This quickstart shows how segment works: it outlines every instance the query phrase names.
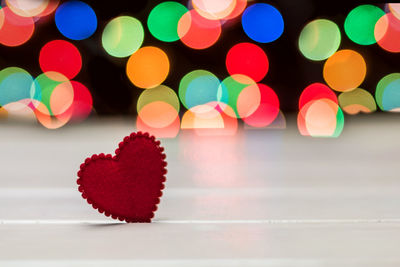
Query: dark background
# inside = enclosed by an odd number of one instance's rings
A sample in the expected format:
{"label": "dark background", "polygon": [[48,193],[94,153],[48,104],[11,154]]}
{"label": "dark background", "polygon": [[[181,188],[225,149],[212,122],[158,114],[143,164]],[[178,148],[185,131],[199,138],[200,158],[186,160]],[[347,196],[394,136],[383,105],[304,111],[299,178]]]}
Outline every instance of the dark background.
{"label": "dark background", "polygon": [[[100,115],[127,114],[136,114],[136,101],[143,89],[137,88],[130,83],[125,73],[127,58],[121,59],[111,57],[103,49],[101,43],[102,31],[109,20],[120,15],[129,15],[138,19],[142,22],[145,32],[144,46],[157,46],[164,50],[169,57],[171,64],[169,75],[163,84],[167,85],[177,91],[181,78],[187,73],[196,69],[202,69],[209,70],[222,80],[228,76],[225,66],[225,57],[228,50],[235,44],[241,42],[253,42],[243,31],[240,20],[240,16],[222,28],[221,37],[215,45],[205,50],[195,50],[187,47],[179,41],[171,43],[165,43],[157,40],[149,33],[146,22],[148,15],[153,7],[164,1],[127,1],[123,0],[103,1],[86,1],[95,10],[98,20],[98,28],[95,34],[88,39],[81,41],[68,40],[57,30],[54,20],[54,13],[38,22],[32,39],[20,47],[10,47],[0,46],[0,69],[12,66],[24,68],[35,77],[41,73],[38,61],[39,52],[42,46],[51,40],[64,39],[69,41],[76,45],[82,54],[83,66],[81,71],[75,79],[86,85],[92,93],[95,111]],[[367,63],[367,77],[360,87],[374,94],[377,83],[384,76],[390,73],[399,72],[399,63],[400,55],[387,52],[377,45],[363,46],[354,43],[347,38],[343,28],[344,21],[347,15],[354,7],[367,2],[351,1],[344,3],[333,1],[309,0],[281,0],[279,1],[251,1],[248,5],[259,2],[269,3],[276,7],[281,13],[284,19],[285,27],[283,35],[276,41],[266,44],[258,44],[267,53],[270,63],[269,71],[266,77],[261,81],[274,89],[280,99],[282,112],[292,112],[297,111],[297,105],[300,94],[305,87],[314,82],[324,82],[322,75],[324,61],[315,62],[307,60],[299,51],[297,44],[299,35],[302,29],[309,21],[319,18],[329,19],[337,23],[341,31],[342,41],[339,49],[352,49],[362,54]],[[380,7],[384,9],[384,3],[371,3]],[[189,1],[176,1],[186,5]]]}

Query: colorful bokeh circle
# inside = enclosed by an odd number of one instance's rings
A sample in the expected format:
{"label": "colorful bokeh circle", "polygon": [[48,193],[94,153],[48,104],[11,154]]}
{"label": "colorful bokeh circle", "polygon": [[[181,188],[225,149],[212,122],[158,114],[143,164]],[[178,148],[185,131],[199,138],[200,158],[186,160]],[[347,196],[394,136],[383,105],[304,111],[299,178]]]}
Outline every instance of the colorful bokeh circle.
{"label": "colorful bokeh circle", "polygon": [[333,55],[325,62],[323,70],[323,76],[327,84],[333,89],[337,91],[342,92],[350,91],[356,88],[364,81],[366,74],[367,69],[365,61],[361,54],[355,51],[346,49],[347,50],[340,50]]}
{"label": "colorful bokeh circle", "polygon": [[27,42],[32,36],[34,32],[35,26],[33,18],[29,17],[23,17],[19,16],[12,12],[11,8],[5,7],[0,9],[0,44],[12,47],[19,46]]}
{"label": "colorful bokeh circle", "polygon": [[142,25],[140,21],[135,18],[128,16],[121,16],[109,21],[105,27],[102,36],[102,45],[106,52],[112,56],[121,58],[130,56],[140,48],[143,42],[144,38],[144,30]]}
{"label": "colorful bokeh circle", "polygon": [[221,24],[219,20],[209,20],[205,18],[200,15],[194,10],[190,10],[183,15],[180,19],[178,23],[178,35],[183,43],[187,46],[194,49],[205,49],[210,47],[215,44],[218,40],[221,34]]}
{"label": "colorful bokeh circle", "polygon": [[251,43],[240,43],[235,45],[228,51],[226,59],[226,65],[229,75],[242,74],[247,76],[251,78],[257,82],[261,81],[266,75],[268,71],[269,67],[269,61],[267,56],[263,49],[256,45]]}
{"label": "colorful bokeh circle", "polygon": [[385,15],[385,12],[377,6],[366,4],[368,5],[361,5],[353,9],[348,15],[345,20],[344,29],[349,39],[358,44],[363,45],[370,45],[376,43],[375,34],[375,26],[378,21],[381,17]]}
{"label": "colorful bokeh circle", "polygon": [[179,86],[179,97],[183,105],[188,109],[201,105],[209,103],[215,103],[217,106],[218,96],[218,92],[220,84],[220,80],[212,73],[208,71],[204,70],[195,70],[188,73],[181,79]]}
{"label": "colorful bokeh circle", "polygon": [[381,79],[378,83],[376,88],[375,95],[376,102],[380,109],[384,111],[396,112],[400,112],[400,73],[394,73],[387,75]]}
{"label": "colorful bokeh circle", "polygon": [[343,111],[350,115],[354,115],[360,113],[360,112],[365,113],[371,113],[376,111],[376,104],[373,96],[367,91],[361,88],[357,88],[349,92],[345,92],[341,93],[338,97],[339,104]]}
{"label": "colorful bokeh circle", "polygon": [[340,45],[341,41],[341,36],[339,27],[333,22],[329,20],[323,19],[317,19],[307,24],[303,29],[300,34],[298,43],[301,53],[307,58],[311,60],[317,61],[324,60],[328,58],[334,54],[338,49]]}
{"label": "colorful bokeh circle", "polygon": [[184,14],[188,12],[187,8],[180,3],[171,1],[167,1],[159,4],[151,10],[147,22],[148,27],[151,34],[156,38],[161,41],[167,42],[171,42],[179,40],[180,38],[178,34],[178,25],[179,21]]}
{"label": "colorful bokeh circle", "polygon": [[75,40],[81,40],[86,39],[93,35],[97,28],[97,17],[93,9],[89,5],[84,2],[76,0],[65,2],[58,7],[55,14],[55,19],[56,25],[61,34],[70,39]]}
{"label": "colorful bokeh circle", "polygon": [[246,33],[248,37],[257,42],[263,43],[267,43],[272,42],[276,40],[283,34],[284,28],[284,22],[283,18],[281,14],[276,8],[271,5],[264,3],[257,3],[250,6],[243,12],[242,19],[242,24],[244,32]]}
{"label": "colorful bokeh circle", "polygon": [[161,48],[150,46],[146,46],[148,47],[143,47],[133,54],[132,54],[127,63],[126,68],[126,72],[129,79],[134,85],[140,88],[152,88],[157,86],[164,82],[168,75],[170,67],[169,59],[165,52]]}
{"label": "colorful bokeh circle", "polygon": [[60,73],[64,75],[69,79],[73,79],[80,71],[82,67],[82,60],[81,55],[78,49],[71,43],[67,41],[63,40],[54,40],[49,42],[43,46],[40,52],[39,59],[39,63],[41,68],[43,72],[47,72],[52,71]]}

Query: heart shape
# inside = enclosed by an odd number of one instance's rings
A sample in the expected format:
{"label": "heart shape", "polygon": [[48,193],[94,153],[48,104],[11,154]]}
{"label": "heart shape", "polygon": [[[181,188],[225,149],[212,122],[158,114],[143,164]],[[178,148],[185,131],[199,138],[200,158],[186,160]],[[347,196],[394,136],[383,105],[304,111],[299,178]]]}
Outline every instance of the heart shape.
{"label": "heart shape", "polygon": [[160,200],[166,179],[166,168],[167,164],[165,160],[166,156],[163,152],[164,148],[160,146],[160,141],[156,141],[154,136],[151,136],[147,133],[138,132],[125,137],[115,152],[115,156],[108,154],[93,155],[82,164],[78,173],[78,178],[77,182],[83,198],[96,209],[100,212],[115,219],[128,222],[151,222]]}

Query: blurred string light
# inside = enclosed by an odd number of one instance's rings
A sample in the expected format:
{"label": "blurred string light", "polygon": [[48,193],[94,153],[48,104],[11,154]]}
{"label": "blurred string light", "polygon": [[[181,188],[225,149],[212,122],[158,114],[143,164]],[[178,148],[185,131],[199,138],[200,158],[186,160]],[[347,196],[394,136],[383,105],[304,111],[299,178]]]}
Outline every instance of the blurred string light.
{"label": "blurred string light", "polygon": [[320,137],[338,137],[342,132],[344,125],[344,116],[342,111],[338,104],[337,98],[334,92],[326,85],[319,83],[314,83],[305,88],[300,97],[299,102],[299,112],[297,121],[300,134],[305,136]]}
{"label": "blurred string light", "polygon": [[143,47],[133,54],[132,54],[127,63],[126,68],[126,73],[130,81],[136,86],[140,88],[152,88],[157,86],[164,82],[167,77],[169,73],[170,65],[168,57],[166,53],[161,49],[157,47],[151,46],[146,46],[148,47]]}
{"label": "blurred string light", "polygon": [[400,20],[400,3],[388,3],[387,2],[386,7],[396,18]]}
{"label": "blurred string light", "polygon": [[204,70],[195,70],[188,73],[181,79],[179,87],[179,97],[181,102],[184,107],[188,109],[201,105],[209,103],[215,103],[215,107],[218,103],[218,92],[220,84],[220,80],[212,73],[208,71]]}
{"label": "blurred string light", "polygon": [[0,43],[6,46],[14,47],[19,46],[27,42],[32,36],[34,32],[35,26],[34,21],[32,17],[23,17],[19,16],[12,12],[9,7],[5,7],[0,9],[0,21],[3,21],[0,25],[2,25],[0,29]]}
{"label": "blurred string light", "polygon": [[335,23],[329,20],[325,19],[318,19],[313,21],[312,21],[305,26],[301,32],[298,42],[299,48],[302,54],[307,58],[311,60],[317,61],[324,60],[328,58],[334,54],[338,49],[340,45],[341,40],[341,36],[339,28]]}
{"label": "blurred string light", "polygon": [[210,47],[215,44],[218,40],[221,34],[221,24],[219,20],[209,20],[203,17],[194,10],[190,10],[183,15],[178,22],[178,26],[177,31],[181,41],[187,46],[194,49],[205,49]]}
{"label": "blurred string light", "polygon": [[143,42],[144,38],[144,30],[142,25],[140,21],[135,18],[128,16],[121,16],[109,21],[103,31],[102,38],[102,45],[106,52],[112,56],[122,58],[130,56],[140,48]]}
{"label": "blurred string light", "polygon": [[378,20],[375,26],[375,32],[374,30],[375,38],[379,46],[383,49],[387,51],[396,53],[400,52],[400,41],[399,43],[400,35],[400,20],[395,16],[391,13],[387,13]]}
{"label": "blurred string light", "polygon": [[[48,129],[55,129],[61,127],[71,120],[79,121],[87,117],[90,113],[92,109],[92,98],[88,89],[81,83],[74,81],[69,81],[67,77],[60,73],[50,71],[40,75],[35,79],[26,71],[20,68],[14,67],[9,67],[0,71],[0,104],[4,110],[13,115],[19,115],[34,114],[39,122]],[[29,113],[28,107],[31,111]]]}
{"label": "blurred string light", "polygon": [[[16,67],[9,67],[0,71],[0,98],[1,114],[8,116],[20,116],[35,119],[47,128],[52,129],[59,128],[71,120],[76,121],[83,120],[91,113],[93,104],[91,93],[85,85],[72,79],[76,77],[82,68],[82,59],[79,50],[72,44],[63,40],[54,40],[45,44],[40,51],[39,58],[39,64],[43,73],[34,79],[26,70]],[[29,1],[25,0],[5,0],[6,6],[0,8],[0,43],[7,46],[18,46],[24,44],[32,37],[35,27],[35,22],[41,17],[49,15],[57,9],[56,22],[58,28],[66,37],[76,40],[84,39],[92,35],[97,27],[97,19],[93,10],[86,4],[80,1],[69,1],[58,7],[60,1],[48,0]]]}
{"label": "blurred string light", "polygon": [[179,99],[174,90],[164,85],[160,85],[160,86],[150,89],[143,91],[140,96],[137,103],[137,109],[138,115],[144,123],[152,127],[157,128],[163,128],[173,123],[179,115],[180,105]]}
{"label": "blurred string light", "polygon": [[376,6],[367,4],[369,5],[361,5],[353,9],[347,16],[344,23],[344,29],[349,39],[358,44],[363,45],[370,45],[376,43],[375,34],[375,26],[380,18],[386,14],[383,10]]}
{"label": "blurred string light", "polygon": [[[230,107],[220,103],[217,105],[213,102],[197,106],[190,109],[185,112],[182,118],[181,129],[191,129],[195,131],[195,133],[201,136],[221,136],[234,135],[237,131],[238,126],[238,122],[236,118],[231,116],[226,115],[226,113],[235,113]],[[221,112],[220,106],[222,106],[225,112]]]}
{"label": "blurred string light", "polygon": [[179,3],[171,1],[167,1],[159,4],[152,9],[148,17],[147,23],[150,33],[156,38],[161,41],[168,42],[173,42],[179,40],[180,38],[178,34],[178,23],[181,18],[188,10],[186,7]]}
{"label": "blurred string light", "polygon": [[400,73],[393,73],[388,75],[387,75],[380,80],[377,85],[375,94],[376,102],[381,110],[385,111],[396,112],[400,112]]}
{"label": "blurred string light", "polygon": [[247,76],[251,78],[257,82],[261,81],[266,75],[268,71],[269,67],[269,63],[268,58],[263,49],[256,45],[251,43],[239,43],[230,48],[226,57],[226,64],[227,70],[230,75],[238,74],[242,74]]}
{"label": "blurred string light", "polygon": [[263,43],[267,43],[272,42],[278,39],[282,34],[284,30],[284,21],[280,12],[276,8],[271,5],[264,3],[256,3],[246,8],[242,16],[242,24],[244,32],[246,33],[248,37],[257,42]]}
{"label": "blurred string light", "polygon": [[16,14],[23,17],[31,17],[40,16],[46,10],[50,3],[50,0],[34,0],[36,1],[28,0],[6,0],[6,3],[9,8]]}
{"label": "blurred string light", "polygon": [[219,20],[224,18],[228,16],[232,13],[235,8],[236,4],[236,0],[221,0],[217,1],[213,0],[192,0],[192,4],[194,9],[202,16],[210,20]]}
{"label": "blurred string light", "polygon": [[10,103],[19,101],[25,99],[31,99],[31,97],[38,98],[40,99],[40,95],[37,95],[37,92],[31,90],[32,85],[34,80],[32,76],[25,70],[21,68],[15,67],[9,67],[0,71],[0,106],[4,106]]}
{"label": "blurred string light", "polygon": [[357,88],[349,92],[345,92],[341,93],[338,97],[339,104],[343,111],[348,114],[353,115],[360,113],[371,113],[376,111],[376,105],[374,97],[367,91],[361,88]]}
{"label": "blurred string light", "polygon": [[51,71],[58,72],[64,75],[68,79],[73,79],[80,71],[82,67],[82,60],[81,55],[78,49],[71,43],[67,41],[63,40],[54,40],[45,44],[42,48],[40,52],[39,59],[39,63],[41,68],[43,72],[47,72]]}
{"label": "blurred string light", "polygon": [[93,35],[97,28],[97,17],[93,9],[86,3],[81,1],[74,0],[65,2],[58,7],[55,14],[55,19],[56,25],[61,34],[70,39],[75,40],[81,40],[86,39]]}
{"label": "blurred string light", "polygon": [[334,55],[333,55],[325,62],[323,70],[323,76],[327,84],[333,89],[337,91],[342,92],[350,91],[356,88],[364,81],[366,74],[366,64],[364,59],[358,52],[348,49],[337,51]]}
{"label": "blurred string light", "polygon": [[157,87],[145,90],[141,94],[137,102],[137,111],[138,115],[136,123],[138,130],[150,132],[158,137],[170,138],[174,137],[178,134],[180,126],[180,120],[179,116],[180,104],[178,97],[174,90],[164,85],[159,85]]}

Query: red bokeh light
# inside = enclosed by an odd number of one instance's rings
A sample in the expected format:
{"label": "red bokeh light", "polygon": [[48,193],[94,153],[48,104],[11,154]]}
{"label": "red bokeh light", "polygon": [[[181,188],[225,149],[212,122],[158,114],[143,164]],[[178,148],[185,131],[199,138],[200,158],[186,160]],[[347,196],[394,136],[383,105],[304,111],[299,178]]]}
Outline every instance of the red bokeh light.
{"label": "red bokeh light", "polygon": [[261,81],[266,75],[268,71],[269,67],[269,61],[267,56],[263,50],[258,46],[254,44],[250,43],[239,43],[232,47],[228,52],[226,59],[226,66],[228,71],[230,75],[238,74],[242,74],[247,76],[257,82]]}
{"label": "red bokeh light", "polygon": [[55,40],[49,42],[41,49],[39,57],[39,63],[41,68],[43,72],[53,71],[58,72],[64,75],[69,79],[73,79],[80,71],[82,66],[82,61],[80,53],[78,49],[72,44],[66,41],[62,40]]}

